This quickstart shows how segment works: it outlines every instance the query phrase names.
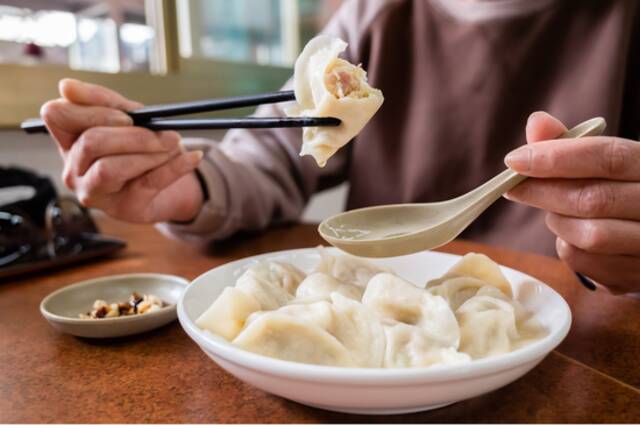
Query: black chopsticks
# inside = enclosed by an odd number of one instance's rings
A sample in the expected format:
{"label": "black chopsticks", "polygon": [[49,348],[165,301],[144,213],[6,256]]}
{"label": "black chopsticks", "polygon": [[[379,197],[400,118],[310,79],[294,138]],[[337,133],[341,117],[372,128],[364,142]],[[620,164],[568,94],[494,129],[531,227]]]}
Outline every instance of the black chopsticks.
{"label": "black chopsticks", "polygon": [[[303,127],[336,126],[341,124],[340,119],[328,117],[256,117],[205,119],[159,119],[159,118],[203,112],[208,112],[296,100],[293,91],[279,91],[271,93],[187,102],[152,106],[148,106],[127,113],[134,119],[135,125],[155,130],[225,129],[236,128],[270,128]],[[21,125],[21,129],[30,134],[37,133],[46,133],[47,129],[42,119],[33,118],[24,121]]]}
{"label": "black chopsticks", "polygon": [[209,129],[219,129],[242,128],[250,129],[271,128],[307,127],[330,126],[339,126],[341,122],[338,118],[324,117],[277,117],[267,118],[247,117],[245,118],[196,119],[173,120],[169,119],[156,120],[154,119],[138,125],[154,130],[186,130]]}
{"label": "black chopsticks", "polygon": [[147,106],[129,113],[129,114],[135,121],[148,120],[154,118],[190,114],[194,113],[215,111],[268,104],[295,100],[295,95],[293,91],[279,91],[277,92],[246,96],[240,96],[225,98],[186,102],[152,106]]}

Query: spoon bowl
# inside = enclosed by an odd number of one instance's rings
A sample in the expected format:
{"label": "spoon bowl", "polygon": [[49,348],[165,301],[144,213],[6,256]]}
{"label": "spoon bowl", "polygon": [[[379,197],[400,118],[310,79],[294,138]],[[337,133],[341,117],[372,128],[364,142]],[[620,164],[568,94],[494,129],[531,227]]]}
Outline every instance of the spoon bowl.
{"label": "spoon bowl", "polygon": [[[433,203],[399,204],[362,208],[338,214],[323,221],[318,228],[320,235],[332,245],[354,255],[369,257],[389,257],[409,254],[441,246],[454,239],[465,229],[485,210],[505,193],[527,178],[511,170],[507,169],[477,188],[459,197],[446,201]],[[563,134],[558,138],[574,138],[601,135],[607,124],[603,118],[597,117],[582,123]]]}

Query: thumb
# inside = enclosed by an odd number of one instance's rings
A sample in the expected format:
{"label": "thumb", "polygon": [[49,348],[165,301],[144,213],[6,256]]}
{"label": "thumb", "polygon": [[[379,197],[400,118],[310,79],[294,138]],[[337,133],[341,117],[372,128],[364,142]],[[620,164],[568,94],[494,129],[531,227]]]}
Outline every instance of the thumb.
{"label": "thumb", "polygon": [[527,122],[526,129],[526,138],[528,143],[533,143],[541,141],[554,139],[567,131],[567,129],[562,122],[546,112],[540,111],[531,114]]}

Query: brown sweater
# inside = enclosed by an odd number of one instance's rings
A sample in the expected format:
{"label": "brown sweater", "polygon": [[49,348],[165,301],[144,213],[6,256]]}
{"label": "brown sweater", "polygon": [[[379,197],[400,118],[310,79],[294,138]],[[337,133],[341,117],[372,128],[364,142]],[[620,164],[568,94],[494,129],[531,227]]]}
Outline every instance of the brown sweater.
{"label": "brown sweater", "polygon": [[[529,113],[544,109],[571,126],[593,116],[604,116],[608,123],[607,133],[637,140],[640,132],[640,2],[633,0],[495,0],[492,4],[467,0],[363,0],[346,2],[323,32],[339,36],[350,44],[345,59],[364,65],[372,85],[381,89],[386,97],[384,105],[355,141],[330,160],[326,168],[320,170],[310,157],[299,158],[301,131],[296,129],[230,131],[220,145],[204,144],[206,159],[200,168],[211,196],[194,222],[188,225],[160,225],[166,233],[197,243],[222,239],[240,230],[260,230],[273,222],[297,220],[312,193],[348,179],[350,185],[347,208],[393,203],[441,201],[465,193],[504,169],[504,154],[525,142],[524,128]],[[543,212],[501,199],[468,228],[462,237],[478,241],[547,254],[554,253],[554,236],[545,228]],[[258,115],[284,115],[284,105],[259,107]]]}

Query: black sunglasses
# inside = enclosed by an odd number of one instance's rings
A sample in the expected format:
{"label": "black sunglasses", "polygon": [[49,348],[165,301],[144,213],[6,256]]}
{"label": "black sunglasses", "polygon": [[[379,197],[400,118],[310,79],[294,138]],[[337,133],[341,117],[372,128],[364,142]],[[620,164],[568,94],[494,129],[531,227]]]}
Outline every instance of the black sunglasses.
{"label": "black sunglasses", "polygon": [[[111,253],[123,248],[125,244],[118,240],[101,235],[88,210],[71,197],[57,197],[49,180],[20,169],[2,169],[0,175],[0,187],[8,187],[22,185],[33,186],[37,193],[30,199],[0,206],[0,278],[34,271]],[[6,178],[9,172],[11,178]]]}

